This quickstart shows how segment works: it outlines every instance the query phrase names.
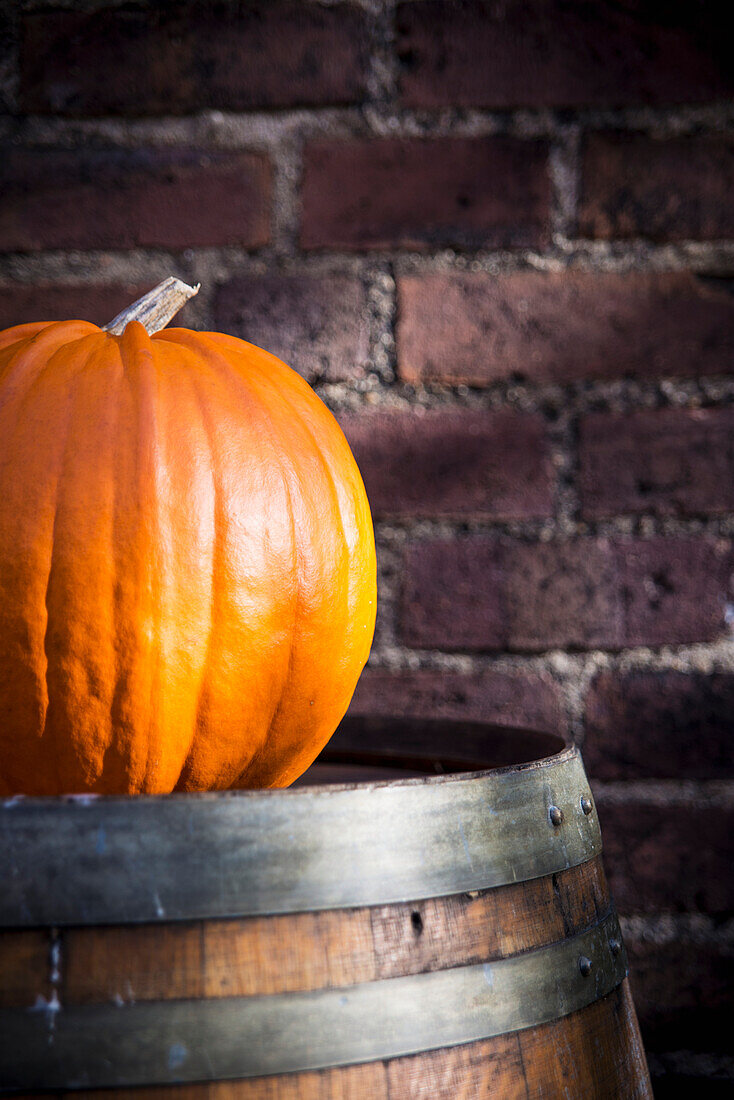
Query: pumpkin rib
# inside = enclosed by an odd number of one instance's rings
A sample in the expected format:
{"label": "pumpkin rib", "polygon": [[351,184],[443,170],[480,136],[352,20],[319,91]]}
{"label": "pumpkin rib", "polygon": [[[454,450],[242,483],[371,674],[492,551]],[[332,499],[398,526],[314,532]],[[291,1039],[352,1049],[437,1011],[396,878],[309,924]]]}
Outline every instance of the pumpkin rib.
{"label": "pumpkin rib", "polygon": [[[200,333],[217,344],[225,346],[229,351],[243,357],[247,355],[248,369],[255,365],[264,379],[264,385],[260,391],[266,395],[273,393],[272,378],[273,372],[287,382],[291,382],[290,389],[297,390],[307,403],[307,407],[322,415],[328,409],[303,378],[270,352],[241,340],[218,333]],[[338,423],[334,419],[331,436],[330,445],[340,440],[342,456],[351,459],[350,480],[352,485],[366,498],[363,482],[346,439]],[[299,419],[303,420],[304,410],[298,409]]]}
{"label": "pumpkin rib", "polygon": [[216,450],[211,419],[206,408],[206,402],[201,393],[198,379],[192,379],[192,385],[208,445],[214,500],[214,536],[211,542],[211,589],[209,605],[209,616],[210,622],[207,643],[197,701],[194,711],[194,724],[190,746],[181,768],[174,790],[186,790],[186,778],[189,773],[193,754],[195,750],[196,734],[202,723],[202,709],[204,705],[207,686],[207,672],[212,654],[212,642],[215,632],[215,610],[218,604],[221,572],[220,563],[225,558],[224,547],[225,542],[222,529],[223,493],[221,478],[215,458]]}
{"label": "pumpkin rib", "polygon": [[[205,344],[221,355],[228,373],[233,369],[229,356],[237,365],[236,370],[254,390],[258,403],[268,409],[271,422],[283,444],[280,451],[284,459],[292,445],[295,424],[303,437],[308,437],[308,450],[322,473],[322,480],[331,498],[330,516],[336,515],[339,528],[338,553],[344,564],[342,572],[347,574],[344,590],[344,602],[338,634],[348,640],[349,604],[357,604],[350,583],[351,571],[346,567],[352,554],[345,534],[342,506],[323,452],[328,439],[328,449],[333,451],[337,438],[346,451],[351,470],[354,461],[341,431],[324,406],[304,380],[274,356],[242,341],[229,339],[218,334],[196,333],[173,329],[157,334],[156,338],[176,343],[179,338],[188,345],[197,348]],[[307,419],[295,408],[290,396],[292,390],[301,390],[318,422],[324,417],[329,418],[324,437],[317,439]],[[307,738],[313,757],[334,729],[333,722],[327,734],[323,733],[324,724],[318,738]],[[355,501],[350,499],[348,509],[351,524],[356,526],[358,509]],[[238,781],[253,777],[257,761],[255,757]],[[340,719],[354,690],[351,684],[348,697],[339,699]],[[367,655],[370,637],[366,646],[360,646],[363,665]],[[355,488],[359,494],[365,495],[361,479]],[[258,785],[268,781],[258,774]],[[353,651],[357,648],[352,637],[349,641]],[[298,480],[298,473],[293,471],[294,480]],[[278,732],[271,727],[271,737]],[[339,652],[339,642],[335,640],[335,646]]]}
{"label": "pumpkin rib", "polygon": [[374,539],[366,494],[353,457],[336,420],[301,377],[263,350],[225,336],[170,330],[150,335],[134,320],[118,335],[81,321],[21,326],[0,336],[0,550],[0,706],[6,717],[0,733],[0,792],[39,794],[80,791],[141,793],[286,785],[313,760],[345,711],[369,651],[375,616]]}
{"label": "pumpkin rib", "polygon": [[208,686],[207,673],[213,654],[212,642],[215,634],[215,611],[221,598],[221,563],[224,559],[226,542],[223,530],[223,492],[221,476],[215,459],[216,451],[211,419],[206,410],[206,403],[201,396],[198,386],[194,385],[203,425],[208,443],[208,448],[211,459],[211,467],[214,503],[214,531],[211,543],[211,592],[209,606],[210,624],[202,674],[195,711],[195,724],[190,749],[184,762],[175,789],[183,783],[185,787],[187,771],[195,746],[195,733],[201,726],[205,695]]}
{"label": "pumpkin rib", "polygon": [[[278,401],[288,406],[291,421],[296,421],[311,441],[313,451],[324,473],[326,483],[331,486],[333,505],[332,511],[337,516],[341,534],[341,555],[349,560],[350,550],[345,529],[341,503],[334,478],[323,453],[324,441],[318,442],[310,426],[299,409],[291,400],[287,383],[294,379],[307,388],[308,395],[320,414],[323,410],[322,404],[304,380],[274,356],[249,344],[241,348],[238,343],[227,349],[247,359],[247,370],[252,376],[253,368],[260,377],[259,398],[265,405],[272,403],[277,392]],[[351,571],[347,570],[346,596],[348,605],[344,617],[345,625],[353,609],[353,594],[350,584]],[[267,372],[271,368],[275,369],[286,384],[276,391]],[[353,693],[353,688],[346,699],[341,702],[339,719],[343,717]],[[314,746],[312,760],[324,744],[312,739],[309,744]],[[362,665],[366,661],[371,641],[370,635]],[[343,435],[335,421],[334,426],[343,440]],[[248,354],[251,349],[256,352],[255,356]],[[364,489],[360,478],[360,487],[363,494]],[[302,766],[293,777],[303,771]],[[258,360],[267,360],[266,365]],[[218,342],[225,343],[225,338]]]}
{"label": "pumpkin rib", "polygon": [[0,352],[13,345],[34,338],[50,327],[55,326],[83,326],[84,332],[79,337],[80,339],[87,335],[91,335],[101,331],[97,326],[85,321],[55,321],[33,322],[11,327],[0,331]]}
{"label": "pumpkin rib", "polygon": [[[156,438],[157,419],[155,404],[156,374],[152,340],[140,322],[131,322],[121,336],[121,350],[126,373],[130,371],[129,353],[133,364],[137,367],[138,383],[133,389],[137,399],[138,449],[138,483],[136,487],[140,500],[145,492],[144,477],[157,487]],[[149,578],[157,593],[150,598],[151,617],[154,628],[154,640],[151,647],[152,665],[149,683],[148,725],[145,760],[142,776],[143,789],[150,789],[152,744],[156,735],[155,723],[156,709],[156,688],[160,679],[161,633],[160,592],[160,574],[157,568],[148,569]],[[150,521],[154,528],[150,541],[155,547],[160,544],[159,494],[154,490]],[[143,468],[147,456],[149,468]],[[149,427],[149,435],[145,435],[145,427]]]}
{"label": "pumpkin rib", "polygon": [[216,465],[213,459],[214,452],[210,420],[206,413],[206,406],[195,380],[192,376],[191,387],[198,410],[207,444],[208,467],[212,485],[214,530],[211,545],[209,575],[210,579],[209,590],[207,639],[201,666],[201,672],[197,692],[197,700],[193,710],[193,720],[188,749],[183,759],[174,791],[186,790],[185,781],[195,748],[197,730],[200,728],[207,670],[212,653],[212,641],[215,629],[216,586],[219,582],[219,572],[217,568],[218,550],[222,544],[221,521],[221,481],[216,472]]}
{"label": "pumpkin rib", "polygon": [[[0,776],[3,793],[14,793],[12,772],[17,772],[17,759],[24,747],[19,743],[23,732],[16,730],[18,703],[11,697],[17,680],[21,680],[24,690],[20,705],[21,712],[36,712],[35,733],[47,706],[43,636],[39,637],[35,614],[29,623],[24,614],[22,619],[13,603],[13,597],[25,578],[15,577],[10,548],[22,542],[24,516],[21,501],[14,499],[13,494],[21,485],[13,476],[13,457],[21,448],[17,447],[18,435],[27,430],[27,420],[16,416],[8,426],[9,430],[0,431],[0,446],[3,452],[0,458],[0,495],[12,505],[0,518],[0,641],[5,659],[1,669],[2,709],[6,712],[0,731],[0,738],[8,747],[3,750],[5,761],[5,776]],[[29,385],[35,386],[43,368],[34,372],[25,354],[32,340],[30,336],[23,340],[8,342],[0,377],[4,383],[0,408],[4,419],[14,407],[23,406]],[[17,671],[18,664],[29,670],[24,681]],[[15,370],[12,386],[8,387],[8,377]],[[33,726],[31,715],[25,713],[26,722]],[[8,485],[3,484],[7,473],[11,475]],[[6,572],[4,567],[6,559],[12,567]],[[43,606],[42,591],[38,603]],[[34,779],[38,770],[33,767]],[[34,609],[37,601],[31,600]]]}
{"label": "pumpkin rib", "polygon": [[[113,719],[122,681],[119,666],[116,589],[118,575],[116,554],[120,536],[120,480],[117,475],[121,450],[134,446],[135,434],[119,428],[131,397],[121,344],[102,340],[98,362],[92,361],[76,388],[78,410],[81,458],[71,476],[72,489],[71,509],[81,509],[84,535],[79,546],[76,539],[76,523],[67,533],[67,555],[74,570],[70,593],[72,601],[81,583],[84,587],[75,610],[75,629],[86,642],[72,636],[68,640],[69,655],[75,655],[83,670],[84,705],[66,716],[66,740],[75,746],[75,765],[88,776],[85,787],[103,793],[119,788],[136,790],[134,779],[137,757],[126,749],[130,739],[124,723],[120,729]],[[58,614],[65,617],[63,605]]]}
{"label": "pumpkin rib", "polygon": [[[342,548],[345,549],[347,544],[343,520],[333,479],[315,437],[291,401],[284,389],[278,393],[279,399],[289,408],[292,419],[296,421],[311,443],[313,452],[326,476],[327,483],[331,485],[334,505],[333,511],[336,515],[341,535]],[[287,692],[293,678],[295,667],[295,644],[292,642],[288,674],[277,709],[271,721],[271,732],[284,709]],[[272,385],[267,383],[258,387],[260,400],[265,404],[272,400]],[[286,477],[285,482],[291,506],[291,517],[295,528],[295,522],[292,506],[292,493],[290,483]],[[298,609],[300,602],[297,598],[294,619],[293,638],[297,637]],[[298,548],[296,540],[295,559],[298,566]],[[321,750],[317,749],[314,756]]]}
{"label": "pumpkin rib", "polygon": [[[325,454],[323,442],[315,446],[327,482],[331,487],[334,503],[334,511],[338,517],[341,534],[342,553],[351,566],[346,572],[346,589],[345,593],[347,604],[344,617],[345,630],[348,623],[357,619],[355,612],[359,601],[355,598],[359,587],[357,580],[363,576],[362,571],[353,569],[352,550],[347,536],[342,502],[340,498],[337,483]],[[351,462],[349,469],[353,476],[352,492],[348,495],[351,526],[357,527],[358,504],[363,500],[365,508],[363,519],[371,528],[371,517],[366,506],[366,495],[361,478],[338,423],[334,421],[332,432],[328,441],[329,450],[333,450],[337,440],[342,442]],[[307,762],[300,758],[299,764],[284,774],[284,782],[290,782],[310,764],[328,739],[329,733],[322,743],[312,742],[313,750]],[[309,436],[314,436],[303,410],[294,404],[291,395],[287,393],[285,400],[294,418],[298,419]],[[360,669],[366,663],[373,635],[372,629],[364,645],[359,647]],[[342,699],[338,718],[339,722],[347,709],[354,691],[354,684]],[[266,352],[262,352],[256,358],[256,367],[261,374],[265,375],[264,359],[272,357]],[[299,375],[299,381],[305,386],[312,400],[316,397]],[[282,372],[285,365],[276,359],[277,369]],[[352,643],[352,649],[358,648]]]}
{"label": "pumpkin rib", "polygon": [[[121,697],[122,681],[120,666],[120,645],[115,626],[120,620],[117,564],[116,555],[120,522],[120,480],[117,475],[120,458],[120,423],[122,419],[123,396],[129,388],[121,346],[117,343],[117,357],[116,386],[109,385],[108,402],[110,409],[114,410],[114,428],[110,425],[109,433],[111,444],[106,455],[112,491],[108,523],[107,556],[107,582],[113,627],[109,646],[112,669],[111,683],[107,686],[110,697],[109,712],[109,737],[102,756],[101,774],[112,776],[123,769],[128,787],[134,766],[134,755],[131,751],[126,754],[119,733],[115,736],[117,708]],[[108,373],[111,367],[107,364]]]}
{"label": "pumpkin rib", "polygon": [[[108,475],[112,488],[108,525],[107,580],[112,623],[110,630],[111,640],[107,672],[107,692],[110,700],[107,727],[108,738],[103,753],[101,773],[114,780],[115,772],[113,766],[124,773],[126,788],[131,794],[145,790],[147,767],[142,765],[138,729],[132,730],[129,716],[130,702],[136,683],[135,667],[136,641],[126,606],[131,597],[119,578],[129,575],[131,491],[134,491],[136,506],[140,503],[139,481],[131,487],[130,466],[139,467],[139,461],[135,456],[140,446],[140,403],[134,370],[135,362],[134,350],[121,340],[110,341],[108,348],[116,349],[119,366],[116,385],[109,398],[117,413],[117,429],[113,434],[113,444],[108,453]],[[147,758],[149,738],[145,739],[145,754]]]}
{"label": "pumpkin rib", "polygon": [[[65,789],[61,775],[64,753],[62,749],[68,747],[48,720],[55,718],[57,704],[51,687],[50,674],[53,664],[51,633],[54,624],[51,608],[51,590],[60,555],[64,551],[57,538],[61,505],[59,489],[68,465],[71,441],[71,427],[74,416],[76,394],[70,386],[70,398],[60,434],[63,441],[60,448],[58,471],[53,495],[54,501],[54,511],[50,534],[49,563],[44,595],[45,627],[43,638],[45,694],[45,711],[40,736],[41,744],[48,737],[53,745],[52,754],[56,771],[56,789]],[[79,363],[70,381],[75,382],[88,368],[103,349],[97,340],[88,347],[86,357]],[[60,356],[68,358],[68,345],[63,345],[56,354],[49,359],[35,381],[40,385],[43,376],[47,380],[54,372],[56,365],[55,360]],[[85,343],[87,337],[78,342]],[[77,357],[80,350],[77,346],[76,351]]]}
{"label": "pumpkin rib", "polygon": [[[185,348],[174,349],[178,376],[174,378],[170,357],[161,356],[156,342],[151,341],[155,386],[154,408],[167,411],[167,417],[156,414],[156,451],[149,475],[158,487],[154,493],[158,535],[151,543],[161,555],[157,568],[158,579],[156,605],[159,615],[154,651],[157,667],[170,670],[178,665],[178,654],[185,648],[189,674],[184,684],[179,676],[181,693],[175,708],[184,710],[184,717],[172,711],[167,699],[156,694],[155,682],[151,681],[153,697],[149,712],[157,717],[158,723],[148,740],[149,752],[142,784],[145,791],[187,789],[185,775],[201,726],[201,697],[206,688],[207,670],[210,662],[213,610],[221,570],[209,565],[205,587],[207,641],[203,647],[186,646],[182,635],[183,627],[174,622],[176,607],[181,607],[181,595],[175,580],[178,570],[175,546],[180,541],[176,515],[181,509],[181,485],[170,492],[161,492],[160,485],[169,485],[181,446],[186,448],[192,434],[185,428],[183,439],[173,434],[174,423],[189,425],[196,421],[204,446],[189,444],[191,454],[206,454],[208,473],[207,480],[216,501],[213,513],[214,539],[221,541],[221,491],[217,487],[217,465],[213,458],[209,432],[202,417],[198,386],[204,373]],[[170,763],[164,786],[154,769],[156,747]],[[203,540],[209,555],[215,552],[213,542],[208,550],[211,535]],[[197,588],[195,601],[198,608],[201,590]],[[167,609],[163,618],[160,611],[164,605]]]}
{"label": "pumpkin rib", "polygon": [[292,493],[288,478],[284,476],[281,466],[277,464],[286,497],[290,523],[293,552],[293,562],[292,571],[294,595],[288,649],[288,661],[278,700],[272,712],[268,725],[268,736],[258,747],[252,757],[230,785],[230,789],[236,789],[240,786],[244,776],[256,766],[268,748],[273,748],[273,729],[282,710],[285,696],[293,676],[298,623],[301,612],[301,602],[299,580],[299,550]]}
{"label": "pumpkin rib", "polygon": [[[190,702],[204,675],[205,656],[194,640],[184,640],[190,628],[200,634],[201,597],[207,600],[207,624],[210,620],[211,576],[203,586],[178,580],[186,576],[187,561],[185,553],[178,555],[177,547],[186,548],[189,540],[180,538],[178,524],[187,502],[180,503],[182,486],[198,485],[201,466],[175,476],[181,454],[187,462],[207,449],[201,446],[205,431],[196,418],[197,402],[190,380],[191,370],[182,370],[174,377],[170,362],[161,358],[157,345],[151,342],[149,413],[141,412],[140,383],[147,368],[131,345],[125,377],[133,406],[131,414],[141,454],[145,456],[145,425],[147,415],[149,458],[138,461],[139,470],[133,478],[136,512],[153,517],[154,523],[142,524],[134,540],[128,542],[125,550],[132,562],[119,556],[115,567],[118,576],[133,576],[133,591],[126,594],[127,607],[118,603],[118,618],[133,623],[136,629],[127,651],[123,648],[118,657],[117,680],[123,682],[118,713],[147,713],[154,722],[146,732],[144,762],[139,769],[138,787],[147,793],[162,793],[175,788],[196,735],[196,714]],[[151,699],[142,711],[134,696],[153,661],[159,673],[142,682]],[[198,521],[192,538],[197,560],[207,540]],[[152,608],[157,615],[155,637],[146,640],[144,622]],[[125,461],[130,462],[129,450],[123,446],[121,462],[114,478],[116,485],[125,482]],[[118,545],[124,545],[126,515],[121,515]],[[153,574],[140,568],[140,557],[152,563]],[[134,746],[141,739],[141,732],[133,725]],[[169,692],[162,691],[160,676],[169,683]],[[157,595],[151,599],[149,590],[151,578]],[[194,619],[189,623],[188,610],[193,606]],[[178,688],[170,692],[171,676]],[[211,486],[211,470],[205,484]],[[182,584],[188,589],[182,597]]]}
{"label": "pumpkin rib", "polygon": [[0,351],[3,351],[14,344],[28,339],[54,322],[31,322],[10,327],[0,332]]}
{"label": "pumpkin rib", "polygon": [[[3,404],[7,403],[17,389],[21,388],[26,381],[23,374],[24,369],[30,372],[37,368],[34,378],[39,380],[51,366],[53,358],[60,352],[65,354],[70,345],[69,340],[61,339],[66,322],[56,322],[24,340],[9,345],[3,350],[9,352],[8,358],[0,370],[0,380],[2,384]],[[34,358],[40,352],[44,352],[46,343],[50,344],[48,358],[36,365]],[[71,342],[77,347],[95,333],[88,333]],[[45,336],[46,340],[41,344],[41,338]]]}
{"label": "pumpkin rib", "polygon": [[[316,438],[297,408],[286,393],[281,392],[279,396],[290,411],[292,418],[299,423],[301,429],[310,440],[315,454],[324,474],[326,483],[330,487],[333,506],[332,512],[336,517],[341,538],[341,557],[349,559],[348,542],[339,498],[334,478]],[[293,648],[289,670],[289,678],[284,689],[279,706],[271,724],[271,730],[285,706],[287,689],[293,676],[295,652]],[[315,741],[311,763],[323,746]],[[281,766],[286,776],[290,773],[286,763],[282,761]],[[265,400],[263,394],[268,391],[265,385],[261,390],[261,400]],[[347,598],[349,603],[348,569],[347,574]],[[344,711],[346,711],[349,701],[348,699]],[[343,712],[339,717],[339,722],[343,716]],[[288,491],[290,496],[290,485]]]}
{"label": "pumpkin rib", "polygon": [[[246,765],[229,785],[229,789],[239,789],[245,776],[256,767],[266,752],[275,749],[273,729],[283,708],[285,696],[293,676],[298,622],[301,608],[301,601],[299,595],[299,587],[296,579],[294,586],[296,594],[293,607],[292,622],[288,647],[288,661],[285,675],[279,696],[268,723],[268,736],[257,748]],[[297,579],[299,562],[299,556],[292,496],[287,480],[283,478],[284,486],[287,495],[294,549],[293,556],[294,560],[293,573]]]}
{"label": "pumpkin rib", "polygon": [[[350,549],[342,514],[337,483],[330,466],[323,454],[322,445],[317,445],[319,457],[327,478],[332,486],[337,503],[337,507],[344,543],[348,550]],[[303,425],[305,430],[313,437],[313,433],[304,418],[302,411],[293,405],[291,398],[287,396],[283,398],[289,406],[294,417],[298,418]],[[267,358],[268,361],[273,360],[278,369],[282,370],[285,365],[275,357],[262,349],[255,349],[260,353],[257,358]],[[353,479],[366,502],[366,495],[361,477],[355,463],[353,471],[357,476]],[[338,436],[334,433],[333,439],[339,438],[343,444],[343,450],[351,456],[347,442],[337,422],[336,425]],[[257,368],[261,374],[266,376],[266,367],[257,361]],[[267,396],[268,389],[266,382],[261,391]],[[371,523],[371,518],[368,513],[366,519]],[[314,397],[310,388],[308,387],[310,396]],[[352,494],[352,504],[356,503]],[[350,613],[352,609],[350,605]]]}
{"label": "pumpkin rib", "polygon": [[[294,562],[293,572],[295,576],[292,586],[295,595],[293,606],[286,673],[267,728],[271,731],[283,695],[287,688],[292,670],[294,642],[300,602],[297,579],[298,553],[291,489],[282,469],[283,455],[279,454],[269,441],[273,431],[272,417],[263,415],[260,398],[253,395],[249,379],[236,369],[213,343],[202,339],[200,334],[179,330],[184,338],[170,342],[199,354],[206,353],[208,365],[226,385],[236,384],[249,420],[257,432],[260,446],[266,439],[273,453],[273,461],[269,468],[277,471],[288,506]],[[273,747],[266,737],[227,786],[234,787],[266,750]],[[213,441],[211,447],[214,452]]]}

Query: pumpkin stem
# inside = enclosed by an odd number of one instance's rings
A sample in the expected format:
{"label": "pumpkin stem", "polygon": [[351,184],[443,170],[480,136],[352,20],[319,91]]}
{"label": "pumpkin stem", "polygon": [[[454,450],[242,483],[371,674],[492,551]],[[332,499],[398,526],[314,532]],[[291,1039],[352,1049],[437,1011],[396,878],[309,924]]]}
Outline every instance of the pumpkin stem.
{"label": "pumpkin stem", "polygon": [[201,284],[192,287],[175,277],[170,276],[116,316],[112,321],[103,327],[103,331],[116,335],[121,335],[130,321],[137,321],[143,325],[150,336],[163,329],[188,300],[197,294]]}

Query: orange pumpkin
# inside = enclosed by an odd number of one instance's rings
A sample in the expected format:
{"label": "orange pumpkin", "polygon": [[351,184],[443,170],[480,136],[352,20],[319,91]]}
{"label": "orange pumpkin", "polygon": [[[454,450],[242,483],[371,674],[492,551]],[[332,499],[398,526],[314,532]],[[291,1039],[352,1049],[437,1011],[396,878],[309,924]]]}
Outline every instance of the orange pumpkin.
{"label": "orange pumpkin", "polygon": [[194,289],[169,279],[104,329],[83,321],[21,325],[0,334],[0,794],[134,793],[287,786],[309,765],[332,734],[348,705],[372,642],[376,603],[376,565],[371,515],[360,475],[341,429],[304,380],[274,356],[237,338],[182,329],[160,331]]}

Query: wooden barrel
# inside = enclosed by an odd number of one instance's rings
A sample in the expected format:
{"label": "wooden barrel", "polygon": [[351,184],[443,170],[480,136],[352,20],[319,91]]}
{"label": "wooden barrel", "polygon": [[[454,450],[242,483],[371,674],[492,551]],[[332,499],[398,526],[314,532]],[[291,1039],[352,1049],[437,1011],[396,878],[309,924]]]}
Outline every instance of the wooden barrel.
{"label": "wooden barrel", "polygon": [[63,1095],[171,1100],[376,1100],[496,1097],[638,1098],[652,1096],[627,979],[625,952],[600,861],[601,842],[595,808],[578,750],[548,735],[462,723],[355,719],[344,723],[317,765],[291,790],[128,798],[7,799],[0,804],[0,1091],[29,1096]]}

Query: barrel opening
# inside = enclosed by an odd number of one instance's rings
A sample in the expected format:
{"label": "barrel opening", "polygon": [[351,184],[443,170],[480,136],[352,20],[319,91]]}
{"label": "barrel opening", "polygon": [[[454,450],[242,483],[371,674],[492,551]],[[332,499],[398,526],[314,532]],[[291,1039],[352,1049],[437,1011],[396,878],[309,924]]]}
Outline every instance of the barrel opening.
{"label": "barrel opening", "polygon": [[347,716],[313,766],[296,784],[303,785],[372,781],[411,778],[504,768],[540,762],[563,751],[568,743],[560,736],[550,732],[493,725],[488,723],[417,717]]}

